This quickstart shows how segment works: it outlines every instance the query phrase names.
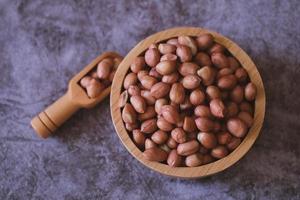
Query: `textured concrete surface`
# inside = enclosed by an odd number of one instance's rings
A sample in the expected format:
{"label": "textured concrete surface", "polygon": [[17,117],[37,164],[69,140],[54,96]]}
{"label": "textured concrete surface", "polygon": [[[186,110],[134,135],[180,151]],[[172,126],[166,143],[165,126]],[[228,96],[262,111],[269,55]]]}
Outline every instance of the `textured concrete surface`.
{"label": "textured concrete surface", "polygon": [[[50,0],[0,0],[0,168],[0,199],[167,199],[300,199],[300,114],[299,88],[300,82],[300,19],[300,1],[262,1],[258,0],[248,1],[142,1]],[[170,27],[183,25],[206,27],[221,33],[237,42],[252,58],[257,65],[264,81],[267,95],[267,111],[264,126],[259,138],[249,153],[237,164],[220,174],[200,180],[182,180],[166,177],[149,170],[134,159],[121,144],[111,123],[108,99],[92,110],[83,110],[78,113],[60,129],[54,137],[46,140],[39,139],[29,125],[31,118],[65,92],[68,80],[101,52],[114,49],[124,55],[140,40],[153,33]]]}

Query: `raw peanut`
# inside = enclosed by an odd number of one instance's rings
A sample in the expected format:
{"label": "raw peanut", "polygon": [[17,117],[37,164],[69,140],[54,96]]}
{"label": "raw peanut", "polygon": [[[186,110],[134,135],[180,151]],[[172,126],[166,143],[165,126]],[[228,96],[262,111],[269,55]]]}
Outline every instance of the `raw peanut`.
{"label": "raw peanut", "polygon": [[147,110],[143,113],[138,115],[138,119],[141,121],[145,121],[145,120],[153,118],[156,116],[156,112],[155,111],[154,106],[149,106],[145,109]]}
{"label": "raw peanut", "polygon": [[138,128],[138,124],[136,123],[131,124],[127,123],[125,123],[125,128],[129,131],[133,131],[133,130]]}
{"label": "raw peanut", "polygon": [[208,51],[208,52],[211,56],[213,53],[224,53],[226,51],[225,47],[217,43],[215,43]]}
{"label": "raw peanut", "polygon": [[129,97],[128,98],[128,93],[126,89],[125,91],[123,91],[120,95],[118,103],[119,108],[120,108],[124,107],[127,102]]}
{"label": "raw peanut", "polygon": [[158,49],[161,54],[167,54],[174,53],[176,50],[176,46],[172,45],[173,44],[162,43],[158,45]]}
{"label": "raw peanut", "polygon": [[153,48],[149,49],[145,52],[145,61],[147,65],[151,67],[155,67],[159,62],[160,58],[160,54],[158,50],[159,49]]}
{"label": "raw peanut", "polygon": [[185,99],[185,90],[181,83],[174,83],[174,85],[173,83],[170,91],[169,96],[169,97],[171,101],[177,104],[183,103]]}
{"label": "raw peanut", "polygon": [[159,148],[160,148],[165,151],[165,152],[170,153],[171,149],[165,144],[161,144],[160,146],[159,144]]}
{"label": "raw peanut", "polygon": [[150,91],[146,90],[142,90],[141,93],[141,97],[143,97],[146,102],[146,104],[150,105],[154,105],[155,101],[155,98],[151,96]]}
{"label": "raw peanut", "polygon": [[176,103],[172,101],[170,101],[170,105],[174,107],[178,112],[180,111],[180,107],[179,104]]}
{"label": "raw peanut", "polygon": [[169,138],[166,143],[167,144],[169,148],[173,149],[177,148],[178,144],[172,137],[169,137]]}
{"label": "raw peanut", "polygon": [[171,44],[175,46],[178,46],[179,44],[178,39],[176,38],[171,38],[173,39],[169,39],[167,42],[167,44]]}
{"label": "raw peanut", "polygon": [[240,138],[232,137],[230,141],[228,142],[226,146],[227,146],[227,148],[231,151],[235,149],[240,145],[241,141],[241,139]]}
{"label": "raw peanut", "polygon": [[191,50],[193,56],[194,55],[197,53],[197,45],[195,41],[195,40],[188,36],[179,36],[178,39],[178,43],[182,45],[188,46]]}
{"label": "raw peanut", "polygon": [[245,101],[243,101],[239,106],[240,111],[244,111],[249,113],[249,114],[253,115],[253,109],[250,103],[249,103]]}
{"label": "raw peanut", "polygon": [[125,123],[127,123],[131,124],[135,123],[137,116],[137,115],[132,105],[128,103],[126,103],[123,109],[122,114],[122,118]]}
{"label": "raw peanut", "polygon": [[146,89],[138,80],[137,86],[142,90],[146,90]]}
{"label": "raw peanut", "polygon": [[128,89],[127,90],[129,95],[134,96],[139,96],[141,93],[140,88],[136,85],[130,85]]}
{"label": "raw peanut", "polygon": [[237,69],[236,68],[235,75],[236,77],[239,82],[244,83],[246,82],[248,78],[248,74],[246,70],[244,68],[240,67]]}
{"label": "raw peanut", "polygon": [[244,89],[239,85],[237,85],[230,93],[230,98],[233,102],[237,103],[241,103],[243,101],[244,97]]}
{"label": "raw peanut", "polygon": [[203,67],[197,71],[198,76],[201,78],[204,85],[207,86],[211,85],[214,81],[216,72],[213,68],[208,66],[205,66]]}
{"label": "raw peanut", "polygon": [[115,70],[111,71],[111,72],[108,79],[110,82],[113,82],[114,77],[116,72],[116,70]]}
{"label": "raw peanut", "polygon": [[247,126],[241,119],[237,118],[230,118],[227,122],[227,128],[230,133],[239,138],[244,137],[247,132]]}
{"label": "raw peanut", "polygon": [[[176,125],[178,128],[182,128],[183,126],[184,121],[184,117],[185,115],[184,114],[180,114],[180,116],[179,120],[176,124]],[[178,109],[179,111],[179,108]]]}
{"label": "raw peanut", "polygon": [[133,139],[136,145],[140,147],[143,147],[145,143],[145,137],[144,135],[140,130],[136,129],[132,131]]}
{"label": "raw peanut", "polygon": [[159,74],[164,75],[168,75],[172,73],[176,70],[176,62],[172,61],[163,61],[159,62],[156,66],[156,70]]}
{"label": "raw peanut", "polygon": [[197,131],[197,126],[196,126],[194,118],[192,117],[185,116],[184,119],[183,126],[183,130],[190,133],[193,132]]}
{"label": "raw peanut", "polygon": [[174,167],[178,167],[182,165],[182,163],[183,157],[177,154],[177,152],[175,149],[171,151],[168,156],[167,163],[169,166]]}
{"label": "raw peanut", "polygon": [[229,67],[229,62],[226,56],[222,53],[213,53],[211,56],[211,60],[214,65],[215,66],[219,68],[224,68]]}
{"label": "raw peanut", "polygon": [[241,111],[238,115],[238,119],[239,117],[247,126],[249,129],[253,124],[253,119],[251,115],[247,112],[242,111],[242,113]]}
{"label": "raw peanut", "polygon": [[165,96],[169,93],[170,89],[170,85],[162,82],[159,82],[157,83],[152,86],[150,91],[151,95],[152,96],[157,99],[161,98]]}
{"label": "raw peanut", "polygon": [[203,165],[210,163],[214,161],[214,159],[211,155],[207,154],[203,156]]}
{"label": "raw peanut", "polygon": [[213,149],[212,148],[211,155],[212,156],[215,158],[220,159],[228,155],[228,151],[227,148],[221,145],[218,146]]}
{"label": "raw peanut", "polygon": [[142,121],[141,127],[141,131],[144,133],[149,133],[147,134],[155,132],[157,129],[157,121],[154,117],[153,119],[149,119],[143,122]]}
{"label": "raw peanut", "polygon": [[178,68],[178,72],[183,76],[192,75],[196,74],[198,69],[199,69],[199,66],[194,63],[190,62],[185,62],[181,64]]}
{"label": "raw peanut", "polygon": [[146,63],[145,62],[145,58],[140,56],[135,58],[133,63],[131,64],[130,68],[132,72],[137,73],[142,70],[144,69]]}
{"label": "raw peanut", "polygon": [[168,134],[165,132],[161,130],[157,130],[159,131],[154,132],[151,137],[152,141],[156,143],[157,144],[162,144],[166,142],[168,138]]}
{"label": "raw peanut", "polygon": [[231,141],[232,137],[230,133],[226,132],[221,132],[217,134],[217,139],[219,144],[224,145],[225,145]]}
{"label": "raw peanut", "polygon": [[134,108],[136,112],[141,113],[145,113],[147,105],[146,106],[146,102],[144,98],[140,96],[133,96],[130,98],[130,102]]}
{"label": "raw peanut", "polygon": [[110,59],[107,58],[103,60],[97,65],[97,76],[101,79],[108,79],[110,73],[113,67],[113,61]]}
{"label": "raw peanut", "polygon": [[207,66],[212,66],[212,62],[210,56],[203,52],[199,52],[195,57],[195,61],[200,67]]}
{"label": "raw peanut", "polygon": [[99,79],[98,75],[97,74],[97,69],[96,71],[92,71],[90,74],[91,77],[95,79]]}
{"label": "raw peanut", "polygon": [[220,69],[217,74],[217,79],[218,79],[226,75],[234,74],[233,73],[234,71],[232,69],[228,68],[222,68],[224,69]]}
{"label": "raw peanut", "polygon": [[146,88],[139,82],[138,81],[137,86],[142,90],[146,90]]}
{"label": "raw peanut", "polygon": [[[225,47],[215,42],[212,34],[203,34],[198,37],[182,36],[170,39],[162,43],[152,44],[145,53],[135,59],[130,67],[130,71],[124,79],[123,87],[125,91],[121,94],[119,102],[125,127],[132,135],[133,140],[141,150],[145,149],[143,155],[148,160],[162,162],[173,167],[194,167],[206,164],[225,157],[239,145],[253,123],[253,117],[254,101],[256,97],[256,90],[255,85],[251,83],[247,72]],[[115,73],[110,71],[109,78],[101,82],[105,87],[109,87]],[[140,138],[144,137],[144,141]]]}
{"label": "raw peanut", "polygon": [[143,87],[149,90],[151,89],[153,85],[157,83],[157,79],[149,75],[146,75],[142,77],[140,81]]}
{"label": "raw peanut", "polygon": [[212,114],[210,108],[208,106],[202,105],[200,105],[196,107],[194,111],[194,114],[199,117],[204,118],[212,118]]}
{"label": "raw peanut", "polygon": [[164,75],[162,78],[162,82],[170,84],[176,83],[177,82],[179,78],[179,74],[176,72],[174,72],[168,75]]}
{"label": "raw peanut", "polygon": [[213,115],[218,118],[224,118],[226,113],[226,108],[223,102],[221,101],[223,100],[218,99],[214,99],[210,101],[210,108],[212,115]]}
{"label": "raw peanut", "polygon": [[154,105],[155,103],[155,98],[151,96],[151,95],[150,91],[146,90],[142,90],[141,92],[141,96],[145,99],[147,104],[150,105]]}
{"label": "raw peanut", "polygon": [[87,94],[90,98],[94,98],[101,94],[101,93],[104,89],[105,86],[102,83],[95,79],[92,79],[89,84],[86,88],[87,92]]}
{"label": "raw peanut", "polygon": [[161,74],[157,72],[156,67],[152,67],[154,68],[151,68],[150,72],[149,70],[149,75],[154,77],[155,78],[160,80],[162,77],[162,75]]}
{"label": "raw peanut", "polygon": [[154,147],[158,147],[157,146],[151,139],[147,138],[145,141],[145,149],[149,149]]}
{"label": "raw peanut", "polygon": [[127,74],[124,80],[123,87],[126,89],[128,89],[130,85],[136,85],[137,81],[137,75],[134,73],[130,73],[128,74]]}
{"label": "raw peanut", "polygon": [[201,80],[199,76],[195,75],[188,75],[184,77],[182,83],[184,88],[189,89],[194,89],[198,87],[199,87]]}
{"label": "raw peanut", "polygon": [[257,90],[255,85],[252,83],[248,83],[245,88],[245,96],[246,100],[251,101],[255,100],[257,94]]}
{"label": "raw peanut", "polygon": [[206,34],[203,34],[197,37],[196,40],[197,45],[200,51],[201,50],[206,50],[212,46],[214,42],[213,36],[209,33],[204,33]]}
{"label": "raw peanut", "polygon": [[210,149],[214,148],[217,144],[217,140],[216,136],[212,133],[204,132],[200,132],[199,134],[198,132],[197,138],[198,140],[205,148]]}
{"label": "raw peanut", "polygon": [[195,167],[199,166],[203,164],[203,155],[200,154],[200,153],[197,153],[190,155],[186,157],[185,161],[185,165],[189,167]]}
{"label": "raw peanut", "polygon": [[177,110],[174,106],[168,105],[163,105],[161,109],[161,113],[165,120],[172,124],[175,124],[179,122],[180,118],[179,114]]}
{"label": "raw peanut", "polygon": [[215,121],[214,124],[213,132],[215,132],[215,133],[220,131],[222,127],[220,123],[221,122]]}
{"label": "raw peanut", "polygon": [[177,128],[173,129],[171,133],[171,137],[178,143],[181,144],[179,143],[183,143],[187,141],[187,136],[185,132],[182,128]]}
{"label": "raw peanut", "polygon": [[164,99],[162,98],[155,101],[155,110],[157,114],[161,114],[161,109],[163,105],[167,105],[168,103],[167,99]]}
{"label": "raw peanut", "polygon": [[195,140],[191,140],[191,141],[183,143],[178,145],[177,149],[177,153],[180,155],[184,156],[188,156],[192,154],[193,154],[198,151],[200,147],[199,143]]}
{"label": "raw peanut", "polygon": [[233,70],[233,71],[237,71],[235,70],[238,69],[240,66],[239,62],[234,57],[230,56],[228,57],[229,67],[229,68]]}
{"label": "raw peanut", "polygon": [[167,54],[163,55],[160,59],[160,61],[171,61],[176,62],[177,60],[177,55],[173,54]]}
{"label": "raw peanut", "polygon": [[185,98],[184,102],[180,104],[180,108],[181,110],[185,110],[191,108],[192,106],[191,102],[190,101],[189,96],[185,96]]}
{"label": "raw peanut", "polygon": [[92,80],[92,77],[90,76],[84,76],[80,81],[80,85],[84,88],[85,88],[89,85],[91,80]]}
{"label": "raw peanut", "polygon": [[231,89],[235,87],[237,82],[237,80],[235,76],[233,75],[227,75],[222,77],[218,80],[217,84],[219,88],[224,89]]}
{"label": "raw peanut", "polygon": [[211,119],[203,117],[200,117],[196,119],[195,122],[198,129],[203,132],[208,132],[212,131],[214,127],[214,123]]}
{"label": "raw peanut", "polygon": [[205,95],[200,89],[196,89],[192,91],[190,95],[190,101],[192,105],[196,106],[202,104],[205,100]]}
{"label": "raw peanut", "polygon": [[173,125],[167,121],[162,117],[159,117],[157,120],[157,127],[162,130],[165,131],[169,132],[169,131],[173,130]]}
{"label": "raw peanut", "polygon": [[211,99],[215,99],[219,98],[220,100],[221,96],[221,92],[219,88],[215,86],[211,85],[212,86],[208,86],[206,89],[206,93],[210,100]]}
{"label": "raw peanut", "polygon": [[228,102],[227,105],[227,110],[226,117],[229,118],[233,117],[237,115],[239,111],[239,109],[236,103],[232,102]]}
{"label": "raw peanut", "polygon": [[188,46],[182,45],[178,45],[176,50],[176,54],[179,58],[181,62],[189,62],[192,58],[192,54],[191,50]]}
{"label": "raw peanut", "polygon": [[167,160],[168,156],[168,153],[163,150],[162,149],[157,147],[153,147],[153,148],[146,149],[143,153],[144,158],[149,161],[163,162],[163,161]]}
{"label": "raw peanut", "polygon": [[[200,146],[199,151],[199,153],[203,154],[207,154],[209,151],[210,150],[202,146]],[[197,138],[197,137],[196,136],[196,138]]]}
{"label": "raw peanut", "polygon": [[149,75],[149,72],[145,70],[142,70],[138,72],[137,75],[138,80],[141,82],[142,78],[147,75]]}

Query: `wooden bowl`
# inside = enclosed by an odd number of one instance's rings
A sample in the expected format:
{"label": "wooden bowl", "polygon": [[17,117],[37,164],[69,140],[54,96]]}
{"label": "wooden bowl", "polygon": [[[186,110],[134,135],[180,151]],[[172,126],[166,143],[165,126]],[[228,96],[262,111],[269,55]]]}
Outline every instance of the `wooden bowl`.
{"label": "wooden bowl", "polygon": [[[166,30],[152,35],[138,43],[126,56],[121,63],[115,75],[115,78],[112,84],[110,101],[111,107],[111,114],[116,131],[123,144],[132,155],[143,164],[153,170],[172,177],[189,178],[196,178],[208,176],[220,172],[234,164],[244,156],[249,150],[258,136],[263,123],[265,112],[265,93],[263,83],[260,75],[255,65],[248,55],[236,44],[232,41],[218,33],[201,28],[187,27],[180,27]],[[211,33],[214,37],[216,42],[225,46],[228,50],[241,64],[247,71],[252,82],[256,84],[257,88],[257,96],[255,102],[254,124],[253,125],[246,136],[238,147],[226,157],[211,163],[197,167],[177,167],[173,168],[165,164],[149,161],[144,158],[141,151],[136,146],[126,130],[121,117],[121,110],[118,106],[118,102],[120,95],[124,78],[127,73],[134,58],[141,54],[153,43],[158,43],[174,37],[184,35],[193,36],[197,36],[203,33]]]}

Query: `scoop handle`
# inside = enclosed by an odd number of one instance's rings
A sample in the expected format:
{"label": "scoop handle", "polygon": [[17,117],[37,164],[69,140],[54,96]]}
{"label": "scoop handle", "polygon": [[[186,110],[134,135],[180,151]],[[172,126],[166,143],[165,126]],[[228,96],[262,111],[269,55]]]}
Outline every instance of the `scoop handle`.
{"label": "scoop handle", "polygon": [[33,118],[31,122],[31,125],[35,130],[38,135],[43,138],[47,138],[49,136],[67,120],[77,111],[82,107],[73,100],[72,100],[71,96],[69,92],[65,94],[52,104],[49,106],[43,111]]}

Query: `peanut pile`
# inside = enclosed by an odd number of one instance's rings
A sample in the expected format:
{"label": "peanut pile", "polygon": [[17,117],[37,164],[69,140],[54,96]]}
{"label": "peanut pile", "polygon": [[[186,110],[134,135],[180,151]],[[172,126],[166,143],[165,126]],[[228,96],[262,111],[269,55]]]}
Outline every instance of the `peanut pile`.
{"label": "peanut pile", "polygon": [[109,86],[110,86],[114,76],[116,70],[122,59],[118,58],[114,58],[108,57],[98,63],[97,67],[90,72],[80,80],[80,83],[81,87],[85,89],[89,98],[94,98],[101,94],[102,91]]}
{"label": "peanut pile", "polygon": [[233,56],[227,51],[225,47],[215,42],[212,34],[202,34],[197,37],[181,36],[177,38],[173,38],[158,44],[153,44],[131,64],[130,69],[123,82],[123,89],[119,103],[122,113],[123,122],[133,141],[142,152],[145,159],[165,163],[172,167],[178,167],[182,166],[193,167],[203,165],[224,157],[237,148],[253,123],[254,103],[256,96],[256,86],[250,82],[247,72]]}

